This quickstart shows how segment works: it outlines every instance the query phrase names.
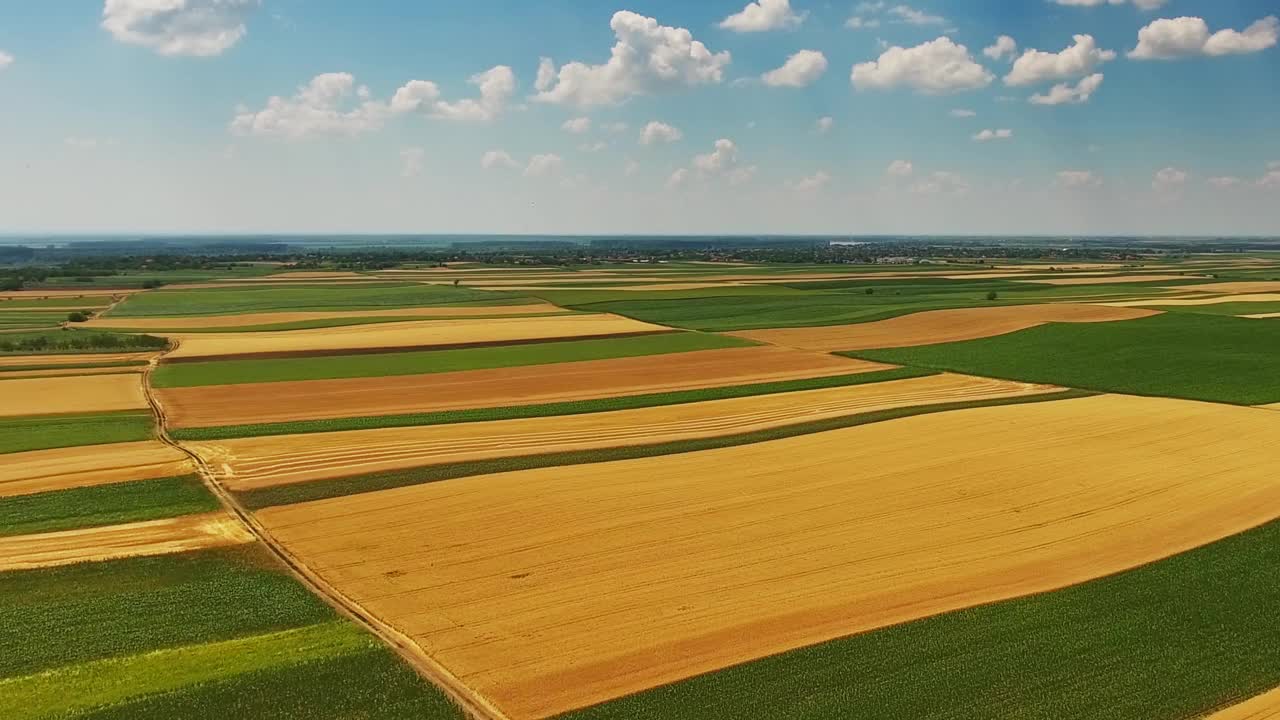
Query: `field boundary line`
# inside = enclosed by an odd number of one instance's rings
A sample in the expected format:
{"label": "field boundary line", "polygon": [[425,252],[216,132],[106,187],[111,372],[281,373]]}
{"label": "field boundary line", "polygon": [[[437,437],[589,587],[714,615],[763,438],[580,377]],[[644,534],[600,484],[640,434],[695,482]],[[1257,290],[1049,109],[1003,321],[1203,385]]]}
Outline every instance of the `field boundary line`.
{"label": "field boundary line", "polygon": [[159,441],[180,451],[191,459],[202,482],[214,495],[226,511],[234,517],[285,566],[291,575],[343,616],[353,621],[378,638],[395,652],[425,680],[443,692],[468,716],[477,720],[510,720],[507,715],[489,700],[465,684],[454,674],[429,655],[408,636],[366,610],[296,558],[266,530],[264,526],[219,482],[202,457],[179,444],[169,436],[163,406],[152,390],[150,380],[163,355],[177,348],[179,342],[174,339],[169,347],[150,361],[142,375],[143,392],[156,419],[156,434]]}

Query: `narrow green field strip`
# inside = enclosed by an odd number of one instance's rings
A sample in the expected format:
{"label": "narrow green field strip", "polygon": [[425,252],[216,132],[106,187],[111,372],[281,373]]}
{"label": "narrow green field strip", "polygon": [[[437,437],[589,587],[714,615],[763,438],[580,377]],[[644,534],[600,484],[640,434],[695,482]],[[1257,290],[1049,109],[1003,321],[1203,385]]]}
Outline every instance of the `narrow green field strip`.
{"label": "narrow green field strip", "polygon": [[103,293],[93,295],[87,295],[81,298],[61,296],[57,297],[22,299],[0,299],[0,311],[6,311],[20,308],[25,309],[69,312],[82,309],[95,309],[108,306],[113,300],[113,296]]}
{"label": "narrow green field strip", "polygon": [[152,480],[136,481],[0,498],[0,536],[15,536],[103,526],[174,517],[218,510],[220,506],[216,498],[207,490],[196,475]]}
{"label": "narrow green field strip", "polygon": [[124,361],[120,362],[86,363],[52,364],[6,365],[0,365],[0,378],[3,378],[3,373],[45,370],[80,369],[121,368],[141,367],[148,364],[143,361]]}
{"label": "narrow green field strip", "polygon": [[252,509],[291,504],[472,476],[549,467],[597,463],[691,452],[744,445],[816,433],[932,413],[966,409],[1054,401],[1089,396],[1088,392],[1069,390],[1042,395],[898,408],[852,415],[746,433],[700,439],[582,451],[522,456],[442,465],[267,487],[235,494],[245,506]]}
{"label": "narrow green field strip", "polygon": [[1161,315],[1115,323],[1053,323],[1000,336],[976,340],[908,348],[859,351],[847,355],[877,361],[1007,379],[1060,385],[1097,391],[1169,397],[1256,406],[1280,401],[1280,323],[1240,318],[1187,313],[1167,313]]}
{"label": "narrow green field strip", "polygon": [[481,315],[432,316],[358,317],[318,319],[292,322],[246,326],[237,326],[194,328],[141,329],[124,327],[126,321],[122,321],[122,327],[112,327],[102,326],[97,329],[108,332],[136,333],[143,332],[166,334],[171,333],[229,333],[262,332],[311,329],[400,322],[416,322],[442,320],[473,320],[552,317],[576,314],[576,311],[565,310],[556,312],[522,314],[517,316],[506,314]]}
{"label": "narrow green field strip", "polygon": [[615,720],[638,718],[724,720],[753,717],[799,720],[910,718],[914,720],[984,720],[995,717],[1040,720],[1188,720],[1280,685],[1280,657],[1275,609],[1280,606],[1280,521],[1259,528],[1131,571],[1053,592],[965,610],[813,646],[733,667],[561,716],[562,720]]}
{"label": "narrow green field strip", "polygon": [[[147,440],[154,436],[154,417],[148,412],[126,411],[109,413],[10,417],[0,419],[0,454],[46,449]],[[0,393],[3,393],[3,385],[0,381]]]}
{"label": "narrow green field strip", "polygon": [[932,370],[897,368],[881,371],[839,376],[722,387],[566,402],[439,412],[248,425],[174,429],[169,433],[176,440],[212,440],[248,437],[449,424],[584,414],[691,403],[705,401],[859,385],[932,375]]}
{"label": "narrow green field strip", "polygon": [[309,311],[377,309],[444,305],[513,298],[511,294],[476,290],[464,287],[393,282],[383,283],[336,285],[276,285],[263,287],[241,285],[222,288],[174,290],[156,290],[133,295],[105,315],[114,318],[165,316],[211,315],[279,311]]}
{"label": "narrow green field strip", "polygon": [[72,715],[77,720],[210,720],[274,718],[309,720],[465,720],[465,716],[449,699],[402,663],[393,653],[380,647],[345,649],[343,653],[313,660],[298,659],[230,677],[196,683],[165,693],[122,702],[104,708]]}
{"label": "narrow green field strip", "polygon": [[239,547],[0,573],[0,678],[29,675],[50,669],[106,658],[290,629],[335,619],[333,610],[278,568],[269,552],[256,544]]}
{"label": "narrow green field strip", "polygon": [[[143,654],[103,659],[56,669],[37,674],[0,681],[0,696],[6,697],[6,717],[16,720],[34,720],[51,717],[63,717],[94,708],[107,707],[132,699],[178,690],[191,686],[282,666],[298,664],[375,649],[376,642],[356,626],[345,621],[334,621],[285,631],[155,651]],[[319,694],[325,694],[325,688],[313,688]]]}
{"label": "narrow green field strip", "polygon": [[0,336],[0,356],[29,355],[95,353],[158,350],[169,346],[166,339],[150,335],[131,335],[81,330],[58,329],[27,332],[6,333]]}
{"label": "narrow green field strip", "polygon": [[510,346],[361,355],[192,362],[159,366],[153,376],[153,386],[162,388],[304,380],[395,376],[561,363],[575,361],[610,359],[750,346],[756,344],[738,338],[697,333],[670,333],[626,338],[559,341]]}

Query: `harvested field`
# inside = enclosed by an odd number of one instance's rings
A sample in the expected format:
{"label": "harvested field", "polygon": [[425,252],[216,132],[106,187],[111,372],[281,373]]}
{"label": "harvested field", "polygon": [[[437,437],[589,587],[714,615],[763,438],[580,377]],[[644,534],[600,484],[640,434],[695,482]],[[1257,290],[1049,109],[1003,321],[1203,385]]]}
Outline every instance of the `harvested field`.
{"label": "harvested field", "polygon": [[75,365],[134,362],[145,363],[156,356],[156,352],[130,352],[124,353],[77,354],[16,355],[0,356],[0,368],[12,366],[27,367],[40,366]]}
{"label": "harvested field", "polygon": [[226,513],[212,513],[100,527],[12,537],[0,537],[0,571],[22,570],[120,558],[169,554],[254,542],[254,536],[238,521]]}
{"label": "harvested field", "polygon": [[140,374],[144,368],[140,366],[85,368],[56,368],[37,370],[27,370],[7,371],[0,365],[0,380],[27,378],[70,376],[108,375],[125,374]]}
{"label": "harvested field", "polygon": [[517,720],[540,718],[775,653],[946,611],[1059,588],[1155,561],[1270,521],[1280,514],[1280,450],[1270,441],[1280,429],[1280,417],[1262,410],[1162,399],[1101,395],[1084,399],[943,413],[722,450],[476,477],[263,510],[258,515],[285,547],[366,609],[413,637],[427,652]]}
{"label": "harvested field", "polygon": [[1186,291],[1216,293],[1239,294],[1280,293],[1280,281],[1230,281],[1223,282],[1182,286],[1174,288],[1181,291]]}
{"label": "harvested field", "polygon": [[982,338],[1006,334],[1052,322],[1086,323],[1128,320],[1155,315],[1158,311],[1133,308],[1114,308],[1097,305],[1073,304],[1041,304],[999,307],[969,308],[928,311],[872,322],[848,325],[740,331],[728,334],[781,346],[824,351],[846,351],[879,348],[916,346]]}
{"label": "harvested field", "polygon": [[1280,719],[1280,688],[1220,711],[1209,716],[1207,720],[1275,720]]}
{"label": "harvested field", "polygon": [[674,354],[418,375],[172,388],[157,391],[172,427],[198,427],[415,413],[571,401],[870,372],[891,367],[882,364],[765,346],[687,352]]}
{"label": "harvested field", "polygon": [[283,332],[174,334],[180,345],[166,359],[284,356],[374,350],[494,345],[525,342],[669,332],[669,328],[606,314],[581,314],[561,317],[542,317],[478,320],[445,320],[393,323]]}
{"label": "harvested field", "polygon": [[104,412],[148,408],[140,380],[136,375],[109,375],[18,379],[5,381],[3,385],[4,403],[0,405],[0,417],[70,413]]}
{"label": "harvested field", "polygon": [[1255,314],[1243,315],[1242,317],[1253,319],[1269,319],[1273,318],[1280,317],[1280,313],[1261,313],[1259,314]]}
{"label": "harvested field", "polygon": [[681,440],[747,433],[766,429],[893,408],[1024,396],[1060,391],[1055,387],[954,375],[939,375],[871,384],[583,415],[447,425],[183,443],[187,448],[202,456],[232,490],[243,491],[283,484],[391,470],[496,458],[672,442]]}
{"label": "harvested field", "polygon": [[1224,295],[1219,297],[1196,297],[1192,296],[1163,299],[1155,298],[1144,300],[1136,300],[1117,302],[1105,302],[1101,304],[1113,307],[1168,307],[1196,306],[1233,303],[1256,302],[1280,302],[1280,293],[1252,293],[1250,294]]}
{"label": "harvested field", "polygon": [[569,311],[547,303],[535,303],[521,305],[499,306],[470,306],[462,307],[440,306],[357,311],[249,313],[221,315],[130,318],[96,317],[80,325],[92,328],[126,328],[139,331],[245,327],[332,319],[390,317],[414,318],[488,316],[544,314]]}
{"label": "harvested field", "polygon": [[[1088,277],[1065,277],[1034,279],[1019,281],[1034,284],[1042,284],[1063,286],[1084,285],[1098,285],[1128,283],[1138,283],[1168,281],[1180,281],[1202,279],[1211,279],[1206,276],[1192,275],[1154,274],[1146,275],[1136,274],[1134,275],[1119,275]],[[1184,286],[1177,289],[1186,289]]]}
{"label": "harvested field", "polygon": [[0,455],[0,497],[6,497],[79,487],[95,486],[134,480],[145,480],[176,476],[191,472],[190,459],[182,452],[157,441],[140,441],[33,451]]}

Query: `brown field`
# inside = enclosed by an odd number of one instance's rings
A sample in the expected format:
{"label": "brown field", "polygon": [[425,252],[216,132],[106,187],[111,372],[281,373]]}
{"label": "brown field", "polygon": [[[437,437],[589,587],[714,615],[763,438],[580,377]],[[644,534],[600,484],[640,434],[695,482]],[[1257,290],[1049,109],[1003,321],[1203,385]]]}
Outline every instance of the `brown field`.
{"label": "brown field", "polygon": [[1232,281],[1186,286],[1171,289],[1183,291],[1237,294],[1280,293],[1280,281]]}
{"label": "brown field", "polygon": [[69,299],[65,305],[30,307],[18,307],[6,306],[5,301],[0,299],[0,312],[19,312],[30,313],[35,312],[62,313],[82,309],[94,309],[109,306],[114,299],[110,297],[88,297],[79,300]]}
{"label": "brown field", "polygon": [[524,305],[479,307],[422,307],[358,311],[310,312],[286,312],[220,315],[130,318],[96,317],[80,325],[92,328],[125,328],[143,330],[229,328],[330,319],[392,317],[440,317],[459,318],[471,316],[511,316],[562,312],[571,312],[547,303]]}
{"label": "brown field", "polygon": [[58,368],[31,370],[7,371],[0,365],[0,380],[28,378],[68,376],[110,375],[121,374],[139,374],[145,369],[141,366],[125,367],[79,368]]}
{"label": "brown field", "polygon": [[148,407],[140,379],[135,375],[105,375],[22,379],[8,380],[3,384],[4,402],[0,406],[0,417],[73,413],[106,412],[120,410],[143,409]]}
{"label": "brown field", "polygon": [[516,720],[543,717],[797,647],[964,607],[1049,590],[1139,566],[1270,521],[1280,514],[1280,415],[1255,409],[1155,398],[1099,397],[935,414],[745,446],[652,458],[467,478],[263,510],[258,516],[289,551],[365,609],[412,637],[426,652]]}
{"label": "brown field", "polygon": [[50,491],[183,475],[192,471],[190,459],[181,451],[156,441],[136,442],[42,450],[0,455],[0,498]]}
{"label": "brown field", "polygon": [[0,537],[0,571],[20,570],[129,557],[169,554],[252,542],[255,537],[236,520],[223,512],[24,536]]}
{"label": "brown field", "polygon": [[173,427],[195,427],[413,413],[550,403],[852,374],[888,369],[889,365],[766,346],[688,352],[663,355],[404,376],[302,381],[160,389],[157,393]]}
{"label": "brown field", "polygon": [[1254,294],[1228,295],[1213,297],[1182,297],[1162,299],[1133,300],[1127,301],[1098,303],[1113,307],[1162,306],[1197,306],[1227,303],[1248,302],[1273,302],[1280,301],[1280,293],[1252,293]]}
{"label": "brown field", "polygon": [[57,298],[96,298],[104,295],[113,296],[122,296],[142,291],[138,289],[113,289],[98,289],[93,291],[77,290],[24,290],[0,292],[0,300],[13,300],[18,299],[23,300]]}
{"label": "brown field", "polygon": [[0,356],[0,367],[13,366],[51,366],[75,364],[86,364],[132,362],[147,362],[158,354],[154,352],[134,352],[132,353],[97,354],[57,354],[35,355],[8,355]]}
{"label": "brown field", "polygon": [[661,332],[668,332],[670,328],[606,314],[577,314],[564,316],[499,319],[430,320],[276,332],[172,334],[181,343],[165,359],[335,353],[352,350],[418,348],[514,343],[518,342]]}
{"label": "brown field", "polygon": [[366,473],[495,458],[650,444],[737,434],[893,408],[997,398],[1017,397],[1056,391],[1056,387],[946,374],[872,384],[592,414],[419,427],[384,429],[185,443],[186,447],[203,457],[228,486],[239,491],[269,486]]}
{"label": "brown field", "polygon": [[879,348],[916,346],[996,336],[1034,327],[1049,322],[1103,322],[1133,319],[1155,315],[1159,311],[1081,304],[1041,304],[1035,305],[940,310],[921,312],[880,321],[848,325],[739,331],[727,334],[782,346],[825,351],[846,351]]}
{"label": "brown field", "polygon": [[1280,689],[1276,689],[1208,716],[1208,720],[1280,720]]}
{"label": "brown field", "polygon": [[1136,283],[1158,281],[1171,281],[1203,278],[1206,276],[1188,275],[1158,274],[1145,275],[1137,274],[1135,275],[1119,275],[1092,277],[1069,277],[1038,279],[1029,279],[1022,282],[1037,284],[1043,284],[1063,286],[1080,285],[1095,285],[1119,283]]}

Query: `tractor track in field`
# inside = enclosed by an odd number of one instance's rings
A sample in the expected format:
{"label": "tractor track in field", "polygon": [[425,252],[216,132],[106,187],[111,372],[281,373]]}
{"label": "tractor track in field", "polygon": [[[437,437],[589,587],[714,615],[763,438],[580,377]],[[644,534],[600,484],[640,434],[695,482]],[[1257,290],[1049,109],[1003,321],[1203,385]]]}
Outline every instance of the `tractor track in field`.
{"label": "tractor track in field", "polygon": [[342,615],[362,626],[394,651],[421,676],[448,696],[467,716],[476,720],[509,720],[508,716],[487,699],[467,686],[456,676],[428,655],[407,636],[366,610],[296,558],[266,530],[248,510],[220,482],[202,457],[179,444],[169,436],[164,408],[152,388],[151,377],[163,357],[178,347],[177,341],[172,341],[169,347],[150,360],[142,374],[142,389],[156,420],[157,440],[181,452],[191,459],[201,480],[228,512],[232,515],[286,567],[291,575]]}

